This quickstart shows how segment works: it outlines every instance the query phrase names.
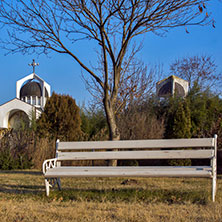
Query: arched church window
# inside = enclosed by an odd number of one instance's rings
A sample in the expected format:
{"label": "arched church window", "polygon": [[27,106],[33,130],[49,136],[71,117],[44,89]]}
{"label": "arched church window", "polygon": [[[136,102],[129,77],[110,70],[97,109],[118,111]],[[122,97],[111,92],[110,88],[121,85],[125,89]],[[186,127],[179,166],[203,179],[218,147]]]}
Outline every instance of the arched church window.
{"label": "arched church window", "polygon": [[35,105],[36,105],[36,96],[33,96],[32,99],[32,104]]}
{"label": "arched church window", "polygon": [[29,103],[31,103],[31,99],[29,95],[27,98],[27,103],[31,104]]}
{"label": "arched church window", "polygon": [[38,97],[38,101],[37,105],[39,105],[40,107],[41,103],[41,97]]}

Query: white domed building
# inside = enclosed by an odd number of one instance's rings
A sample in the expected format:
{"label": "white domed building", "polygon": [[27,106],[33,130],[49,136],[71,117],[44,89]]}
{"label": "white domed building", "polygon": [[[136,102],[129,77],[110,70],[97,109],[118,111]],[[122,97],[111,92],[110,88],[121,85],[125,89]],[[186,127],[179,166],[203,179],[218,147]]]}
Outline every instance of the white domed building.
{"label": "white domed building", "polygon": [[181,97],[183,98],[187,96],[189,88],[189,82],[174,75],[173,75],[156,83],[156,92],[158,97],[165,97],[165,98],[173,96]]}
{"label": "white domed building", "polygon": [[39,117],[43,110],[47,100],[51,95],[51,86],[47,83],[37,75],[35,73],[35,68],[38,64],[33,60],[33,63],[29,65],[33,66],[33,73],[21,79],[16,82],[16,98],[13,99],[1,105],[0,106],[0,128],[19,128],[23,124],[28,125],[33,117],[33,115],[37,118]]}

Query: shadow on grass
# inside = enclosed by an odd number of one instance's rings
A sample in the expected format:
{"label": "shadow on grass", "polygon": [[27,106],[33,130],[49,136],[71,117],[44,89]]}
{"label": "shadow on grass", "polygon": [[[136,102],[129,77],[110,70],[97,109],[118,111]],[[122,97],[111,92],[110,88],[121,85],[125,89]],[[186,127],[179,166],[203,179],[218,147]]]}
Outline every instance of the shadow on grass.
{"label": "shadow on grass", "polygon": [[45,188],[45,186],[26,185],[12,185],[4,184],[0,184],[0,193],[13,194],[29,194],[27,193],[34,194],[38,194],[44,190]]}
{"label": "shadow on grass", "polygon": [[38,175],[36,176],[42,175],[42,172],[40,171],[30,171],[20,170],[22,171],[16,170],[0,170],[0,174],[18,174],[33,175]]}
{"label": "shadow on grass", "polygon": [[55,200],[55,199],[64,201],[68,201],[73,200],[73,201],[102,202],[106,201],[113,202],[137,202],[152,203],[161,202],[171,204],[184,204],[188,202],[202,205],[206,205],[208,201],[208,195],[206,192],[196,191],[186,191],[170,190],[158,189],[150,190],[144,189],[122,188],[117,189],[104,189],[100,190],[94,189],[77,189],[57,191],[52,191],[49,198]]}
{"label": "shadow on grass", "polygon": [[173,190],[155,189],[150,190],[146,189],[130,188],[106,189],[66,189],[59,191],[55,189],[51,189],[50,196],[48,197],[45,196],[45,186],[21,185],[16,185],[0,184],[0,193],[11,194],[16,194],[17,198],[21,198],[21,194],[24,197],[28,197],[40,199],[48,201],[56,200],[63,201],[67,201],[106,202],[106,201],[113,202],[133,202],[154,203],[158,203],[160,202],[170,204],[186,204],[187,202],[196,204],[205,205],[207,204],[209,199],[208,196],[209,194],[203,191],[190,191],[180,190],[180,191],[172,189]]}

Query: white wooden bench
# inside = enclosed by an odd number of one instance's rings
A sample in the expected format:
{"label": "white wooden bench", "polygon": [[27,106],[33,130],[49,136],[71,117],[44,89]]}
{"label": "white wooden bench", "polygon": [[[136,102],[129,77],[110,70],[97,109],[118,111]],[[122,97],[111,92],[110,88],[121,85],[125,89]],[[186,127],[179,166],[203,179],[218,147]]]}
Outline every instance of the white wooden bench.
{"label": "white wooden bench", "polygon": [[[114,141],[82,142],[61,142],[57,141],[56,148],[56,158],[45,160],[43,164],[43,173],[45,178],[46,194],[48,197],[49,193],[49,188],[57,184],[59,189],[61,190],[60,177],[207,177],[212,178],[212,200],[215,201],[216,189],[216,165],[217,143],[217,137],[215,134],[214,138],[182,139],[143,140]],[[130,160],[151,159],[210,159],[212,163],[208,166],[137,166],[116,167],[106,166],[62,166],[60,161],[75,160],[114,160],[128,159]],[[115,152],[111,150],[115,148]]]}

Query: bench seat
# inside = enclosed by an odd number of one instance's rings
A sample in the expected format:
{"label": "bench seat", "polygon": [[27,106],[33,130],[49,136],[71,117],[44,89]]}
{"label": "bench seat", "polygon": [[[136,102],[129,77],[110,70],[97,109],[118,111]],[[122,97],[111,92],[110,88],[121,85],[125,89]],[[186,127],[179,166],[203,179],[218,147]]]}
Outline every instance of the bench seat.
{"label": "bench seat", "polygon": [[198,167],[194,166],[175,167],[167,166],[163,167],[158,167],[154,166],[154,167],[149,166],[147,167],[59,167],[50,169],[46,172],[45,177],[51,178],[58,177],[125,177],[123,176],[130,177],[167,177],[212,177],[212,168],[208,166],[204,167],[202,166]]}

